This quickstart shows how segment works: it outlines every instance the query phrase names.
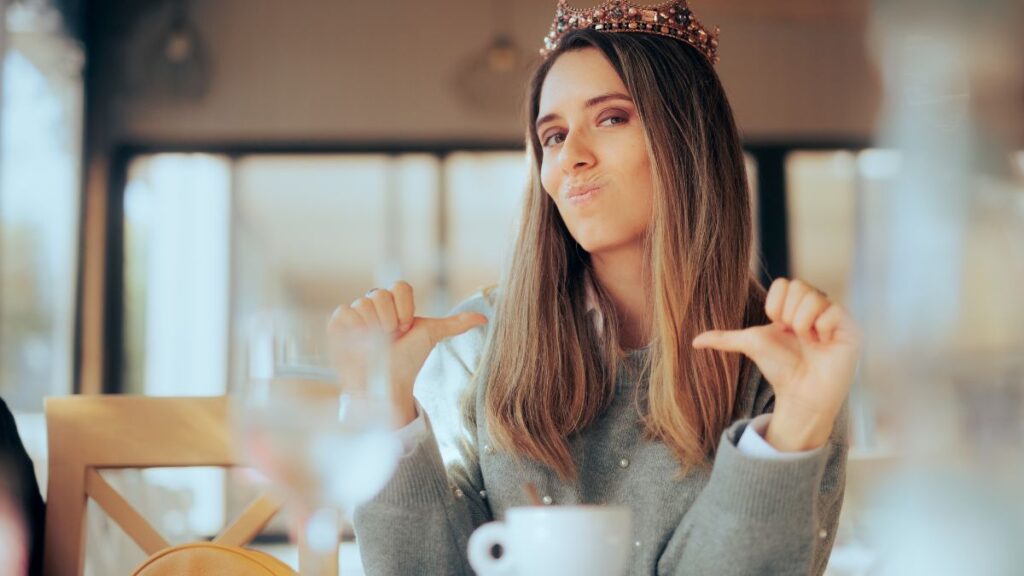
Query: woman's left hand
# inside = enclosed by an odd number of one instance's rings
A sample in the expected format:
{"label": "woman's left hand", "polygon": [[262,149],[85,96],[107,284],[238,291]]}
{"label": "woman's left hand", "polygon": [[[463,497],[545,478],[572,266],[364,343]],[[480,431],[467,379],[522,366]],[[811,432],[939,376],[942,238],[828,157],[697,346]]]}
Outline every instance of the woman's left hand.
{"label": "woman's left hand", "polygon": [[765,309],[772,324],[731,331],[714,330],[702,333],[694,339],[693,346],[698,349],[709,348],[722,351],[743,353],[754,361],[775,392],[775,408],[766,435],[766,440],[780,451],[801,451],[821,447],[827,440],[854,378],[861,340],[860,331],[849,313],[842,307],[829,301],[823,293],[804,282],[780,278],[774,281],[767,294]]}

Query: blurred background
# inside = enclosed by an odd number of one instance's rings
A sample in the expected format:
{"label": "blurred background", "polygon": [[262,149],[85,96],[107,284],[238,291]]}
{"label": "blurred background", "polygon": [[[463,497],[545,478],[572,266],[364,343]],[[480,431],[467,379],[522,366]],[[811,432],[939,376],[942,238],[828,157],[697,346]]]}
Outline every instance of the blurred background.
{"label": "blurred background", "polygon": [[[478,288],[496,282],[510,246],[526,176],[522,101],[526,79],[554,14],[552,0],[382,0],[358,3],[339,0],[0,0],[0,135],[0,394],[12,408],[44,483],[46,450],[42,398],[68,394],[222,395],[244,378],[242,326],[255,311],[270,307],[323,312],[400,278],[411,281],[425,314],[441,314]],[[936,359],[955,348],[959,382],[976,383],[972,360],[997,387],[962,418],[988,442],[1009,430],[1021,446],[1023,238],[1024,139],[1020,9],[1017,1],[695,0],[690,4],[705,24],[722,26],[720,73],[742,132],[756,213],[759,275],[804,278],[854,310],[868,328],[867,360],[853,392],[852,482],[831,573],[866,574],[879,555],[857,514],[869,508],[865,483],[898,459],[904,398],[889,394],[895,381],[913,381],[897,358]],[[231,471],[157,471],[119,474],[122,490],[173,540],[214,534],[238,505]],[[123,542],[89,549],[95,573],[116,573],[142,556],[94,509],[88,541]],[[965,438],[938,407],[927,412],[946,437]],[[261,542],[288,556],[281,530],[271,529]],[[933,384],[951,373],[944,367],[919,378]],[[949,400],[957,412],[964,387]],[[987,428],[994,406],[1002,420]]]}

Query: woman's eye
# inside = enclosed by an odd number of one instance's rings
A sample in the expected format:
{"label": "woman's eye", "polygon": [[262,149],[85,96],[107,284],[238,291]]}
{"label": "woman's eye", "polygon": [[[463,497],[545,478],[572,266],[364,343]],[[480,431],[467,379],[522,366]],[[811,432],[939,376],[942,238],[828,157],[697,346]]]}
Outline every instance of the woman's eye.
{"label": "woman's eye", "polygon": [[624,123],[628,121],[628,117],[624,115],[620,114],[616,114],[605,118],[601,121],[601,124],[607,124],[616,125]]}
{"label": "woman's eye", "polygon": [[[564,140],[565,135],[560,132],[556,132],[558,133],[553,133],[546,136],[545,137],[542,143],[542,145],[546,147],[554,145],[560,143]],[[555,141],[556,138],[559,138],[559,140]]]}

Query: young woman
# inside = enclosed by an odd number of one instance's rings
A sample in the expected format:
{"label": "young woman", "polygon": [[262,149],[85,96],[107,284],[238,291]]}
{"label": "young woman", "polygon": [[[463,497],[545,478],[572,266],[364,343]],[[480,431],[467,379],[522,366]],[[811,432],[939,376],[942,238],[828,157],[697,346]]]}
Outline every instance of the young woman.
{"label": "young woman", "polygon": [[[728,101],[712,66],[718,45],[680,0],[651,11],[614,2],[593,10],[574,11],[561,4],[546,58],[536,71],[529,90],[527,141],[533,168],[511,266],[499,287],[472,296],[445,319],[416,317],[411,286],[400,282],[389,290],[377,289],[335,313],[331,326],[340,331],[375,325],[394,332],[394,400],[403,420],[407,451],[393,479],[354,519],[367,574],[470,574],[466,543],[474,528],[528,502],[523,485],[534,483],[546,504],[626,504],[635,511],[635,545],[631,574],[820,574],[826,565],[842,501],[847,437],[844,402],[853,378],[859,344],[856,327],[847,312],[806,283],[778,279],[766,293],[751,274],[751,211],[741,146]],[[461,417],[456,417],[453,391],[465,391]],[[425,414],[417,414],[413,384]]]}

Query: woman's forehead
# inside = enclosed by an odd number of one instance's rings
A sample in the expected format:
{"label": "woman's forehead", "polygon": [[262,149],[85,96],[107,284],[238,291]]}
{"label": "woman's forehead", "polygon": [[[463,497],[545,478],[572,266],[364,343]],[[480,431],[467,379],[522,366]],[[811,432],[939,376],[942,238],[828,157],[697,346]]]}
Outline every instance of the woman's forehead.
{"label": "woman's forehead", "polygon": [[539,115],[543,116],[550,112],[555,112],[564,107],[581,107],[588,99],[611,92],[629,93],[612,65],[602,53],[593,47],[563,53],[553,64],[546,77],[541,92],[539,102]]}

